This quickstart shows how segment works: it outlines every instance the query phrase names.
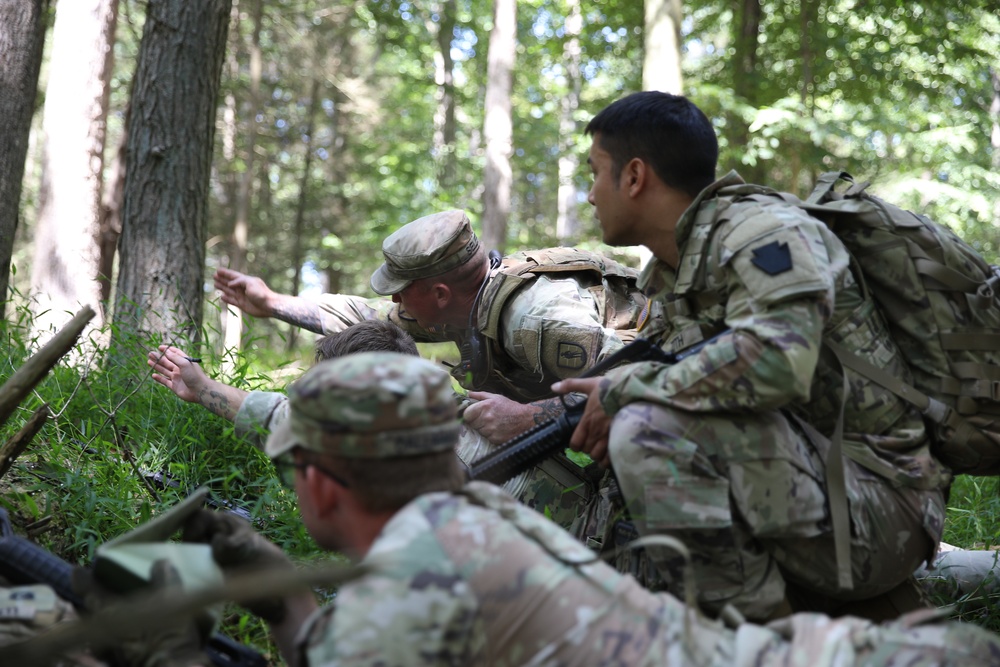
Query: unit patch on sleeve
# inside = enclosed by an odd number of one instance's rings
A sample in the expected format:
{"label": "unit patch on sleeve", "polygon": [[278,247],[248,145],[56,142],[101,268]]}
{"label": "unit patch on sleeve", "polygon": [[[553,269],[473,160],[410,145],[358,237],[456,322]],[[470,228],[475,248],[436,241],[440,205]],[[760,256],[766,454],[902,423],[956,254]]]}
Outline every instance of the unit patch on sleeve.
{"label": "unit patch on sleeve", "polygon": [[557,366],[560,368],[576,370],[584,368],[587,364],[588,360],[588,353],[582,345],[575,343],[560,341],[558,345],[557,360]]}
{"label": "unit patch on sleeve", "polygon": [[753,258],[751,261],[753,265],[772,276],[780,274],[793,269],[791,253],[787,243],[775,241],[766,245],[753,249]]}

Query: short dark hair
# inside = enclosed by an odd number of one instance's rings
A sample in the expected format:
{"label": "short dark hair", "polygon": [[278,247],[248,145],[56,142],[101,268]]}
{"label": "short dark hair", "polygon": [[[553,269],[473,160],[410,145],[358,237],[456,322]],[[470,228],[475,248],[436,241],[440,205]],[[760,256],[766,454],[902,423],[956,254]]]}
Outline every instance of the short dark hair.
{"label": "short dark hair", "polygon": [[453,450],[402,457],[384,458],[347,458],[313,452],[299,448],[303,458],[310,462],[317,463],[341,475],[363,507],[369,512],[396,511],[420,495],[435,492],[456,492],[466,484],[466,474],[464,466]]}
{"label": "short dark hair", "polygon": [[612,159],[612,174],[617,182],[624,164],[634,158],[639,158],[651,165],[656,175],[668,186],[682,191],[693,198],[714,181],[718,155],[718,142],[715,131],[706,115],[685,97],[656,91],[645,91],[627,96],[606,107],[589,122],[585,129],[586,134],[597,137],[600,148],[608,152]]}
{"label": "short dark hair", "polygon": [[316,362],[340,357],[359,352],[390,351],[415,356],[419,355],[415,340],[400,327],[390,322],[377,320],[367,320],[352,325],[339,332],[327,335],[317,341],[315,349]]}

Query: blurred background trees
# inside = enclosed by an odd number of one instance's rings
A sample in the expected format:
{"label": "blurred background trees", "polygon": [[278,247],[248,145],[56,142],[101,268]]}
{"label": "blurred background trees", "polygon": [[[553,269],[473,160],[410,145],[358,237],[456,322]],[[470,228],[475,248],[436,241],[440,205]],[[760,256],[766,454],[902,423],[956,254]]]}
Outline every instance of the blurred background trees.
{"label": "blurred background trees", "polygon": [[[593,114],[616,98],[644,87],[686,93],[712,117],[721,138],[721,172],[734,168],[747,178],[804,195],[822,170],[843,169],[872,182],[877,193],[953,226],[992,260],[998,255],[1000,211],[1000,21],[990,1],[932,2],[825,0],[770,1],[658,0],[585,3],[575,0],[387,0],[333,4],[311,0],[236,0],[208,4],[229,23],[218,52],[190,54],[200,66],[163,62],[154,85],[139,85],[140,41],[159,2],[59,0],[46,42],[45,97],[34,116],[19,208],[0,207],[0,261],[10,256],[15,300],[72,287],[62,301],[35,296],[34,309],[59,314],[99,299],[188,312],[142,325],[165,336],[189,340],[201,315],[200,297],[212,297],[211,274],[221,264],[248,271],[282,292],[334,291],[369,295],[368,276],[380,261],[380,239],[411,219],[449,207],[465,208],[483,237],[506,251],[565,243],[601,247],[586,197],[589,182],[582,129]],[[197,85],[209,106],[197,110],[214,118],[214,134],[201,130],[191,150],[212,151],[206,168],[183,167],[186,182],[143,181],[135,175],[153,167],[177,169],[172,145],[129,146],[122,172],[126,119],[133,135]],[[206,340],[217,347],[238,345],[241,319],[210,307],[201,328]],[[59,20],[86,4],[95,21],[75,61]],[[255,322],[256,344],[277,349],[296,344],[282,323]],[[70,196],[74,186],[57,184],[73,164],[78,182],[90,177],[85,203],[53,209],[53,197]],[[153,282],[191,275],[183,297],[147,302]],[[113,271],[121,293],[109,294],[108,247],[114,248],[119,210],[124,231]],[[192,208],[155,204],[190,196],[203,186],[206,202]],[[30,88],[0,90],[0,98],[31,107]],[[55,101],[82,78],[93,85],[69,103]],[[194,121],[164,120],[166,130],[191,135]],[[1,148],[0,165],[19,161],[11,148]],[[67,62],[94,73],[66,77]],[[94,100],[105,99],[106,125]],[[104,274],[103,293],[90,286]]]}

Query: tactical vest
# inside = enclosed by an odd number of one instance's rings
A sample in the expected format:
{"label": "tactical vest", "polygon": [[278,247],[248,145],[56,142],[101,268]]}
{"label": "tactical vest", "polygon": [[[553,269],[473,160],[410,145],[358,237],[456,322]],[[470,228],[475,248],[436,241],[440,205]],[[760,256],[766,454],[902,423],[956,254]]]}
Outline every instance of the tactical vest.
{"label": "tactical vest", "polygon": [[[613,329],[624,343],[633,340],[646,310],[647,299],[636,286],[638,272],[602,255],[577,249],[561,247],[515,253],[503,259],[501,266],[489,279],[478,304],[476,331],[483,339],[476,362],[480,367],[473,378],[456,377],[465,386],[501,394],[525,402],[552,396],[550,384],[557,379],[523,368],[512,360],[503,349],[501,315],[512,296],[541,275],[554,275],[574,278],[593,295],[598,308],[598,318],[605,328]],[[581,373],[598,360],[594,359],[579,369]]]}

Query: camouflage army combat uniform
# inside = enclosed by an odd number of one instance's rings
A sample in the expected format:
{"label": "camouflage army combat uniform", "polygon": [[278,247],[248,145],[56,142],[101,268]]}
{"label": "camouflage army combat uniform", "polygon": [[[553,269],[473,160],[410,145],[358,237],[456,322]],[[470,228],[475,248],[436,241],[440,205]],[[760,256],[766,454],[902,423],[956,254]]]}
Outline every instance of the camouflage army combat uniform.
{"label": "camouflage army combat uniform", "polygon": [[[480,371],[476,375],[457,370],[452,373],[462,386],[497,393],[523,403],[554,396],[549,387],[558,380],[577,376],[633,338],[640,321],[649,318],[645,298],[636,287],[637,271],[598,254],[565,247],[514,253],[491,267],[476,312],[477,329],[483,340]],[[598,524],[594,515],[608,512],[598,493],[600,476],[586,472],[562,456],[532,468],[504,486],[517,498],[578,535],[583,540],[594,539]],[[382,246],[386,262],[372,277],[372,287],[377,293],[388,294],[381,277],[389,265],[423,260],[436,261],[450,268],[479,249],[479,241],[463,211],[445,211],[411,222],[387,237]],[[420,342],[453,342],[461,348],[470,339],[470,330],[451,327],[423,328],[397,304],[385,299],[367,299],[349,295],[327,294],[318,297],[324,335],[336,332],[365,319],[379,319],[392,321]],[[495,447],[474,430],[464,429],[456,452],[467,466]],[[259,413],[270,409],[266,406],[248,406]]]}
{"label": "camouflage army combat uniform", "polygon": [[[920,617],[910,616],[884,627],[854,618],[835,620],[816,614],[799,614],[767,627],[742,624],[734,631],[706,618],[667,593],[652,593],[610,567],[567,533],[492,485],[474,482],[463,486],[446,484],[451,472],[441,469],[440,490],[417,494],[380,524],[377,535],[357,551],[365,572],[340,587],[333,602],[313,612],[298,630],[293,663],[312,666],[381,665],[572,665],[703,666],[988,665],[1000,656],[1000,639],[978,627],[953,623],[918,628]],[[264,451],[276,461],[298,448],[342,460],[372,461],[401,470],[410,466],[410,457],[438,456],[453,448],[459,425],[447,374],[426,360],[393,353],[361,353],[318,364],[290,389],[290,417],[270,435]],[[346,517],[342,527],[328,505],[309,495],[307,514],[321,534],[334,528],[365,533],[369,513]],[[354,506],[347,495],[355,482],[335,479],[345,506]]]}
{"label": "camouflage army combat uniform", "polygon": [[[846,249],[824,225],[789,205],[740,202],[739,193],[753,191],[733,172],[704,190],[679,220],[676,232],[680,258],[677,271],[660,261],[650,263],[639,283],[663,308],[667,326],[659,341],[671,352],[723,333],[719,339],[675,365],[635,364],[609,372],[601,387],[600,400],[613,419],[609,447],[612,463],[640,534],[667,533],[681,538],[693,552],[700,602],[713,611],[731,602],[751,618],[767,618],[793,590],[810,592],[805,608],[831,608],[836,600],[866,599],[881,594],[901,583],[920,563],[932,558],[941,535],[944,512],[942,492],[950,476],[930,455],[921,415],[886,390],[850,372],[845,379],[826,342],[833,341],[903,379],[908,372],[872,303],[863,298],[851,273]],[[841,409],[847,510],[850,520],[850,586],[838,579],[827,476],[828,451]],[[659,570],[678,584],[675,557],[664,549],[650,549]]]}
{"label": "camouflage army combat uniform", "polygon": [[[560,379],[574,378],[633,338],[646,300],[635,287],[636,272],[598,254],[563,248],[518,252],[504,259],[502,265],[491,270],[480,301],[477,319],[481,324],[490,357],[490,371],[476,388],[525,402],[551,397],[551,385]],[[323,334],[334,333],[364,319],[383,319],[395,323],[420,342],[453,342],[460,346],[468,340],[468,331],[451,327],[421,328],[399,305],[383,299],[364,299],[356,296],[326,294],[317,298],[323,313]],[[470,389],[473,379],[456,371],[456,381]]]}
{"label": "camouflage army combat uniform", "polygon": [[491,485],[472,483],[458,494],[425,494],[401,510],[387,524],[364,560],[376,571],[339,589],[335,603],[317,612],[300,635],[301,665],[591,665],[682,666],[781,665],[985,665],[1000,654],[1000,640],[978,627],[956,624],[911,628],[915,616],[885,627],[855,618],[835,620],[816,614],[800,614],[767,627],[746,624],[733,631],[688,610],[674,596],[647,592],[632,578],[617,573],[568,535]]}
{"label": "camouflage army combat uniform", "polygon": [[[564,528],[586,537],[603,529],[603,522],[599,527],[595,520],[588,524],[584,523],[586,517],[597,511],[599,497],[594,490],[600,481],[599,475],[593,479],[581,476],[593,474],[593,468],[585,471],[564,456],[560,455],[507,481],[503,486],[506,491]],[[268,432],[288,418],[288,400],[285,394],[275,392],[253,391],[248,394],[235,417],[235,432],[261,450]],[[496,448],[489,441],[475,430],[462,425],[456,452],[466,466]],[[593,498],[595,509],[588,512],[586,508]]]}

